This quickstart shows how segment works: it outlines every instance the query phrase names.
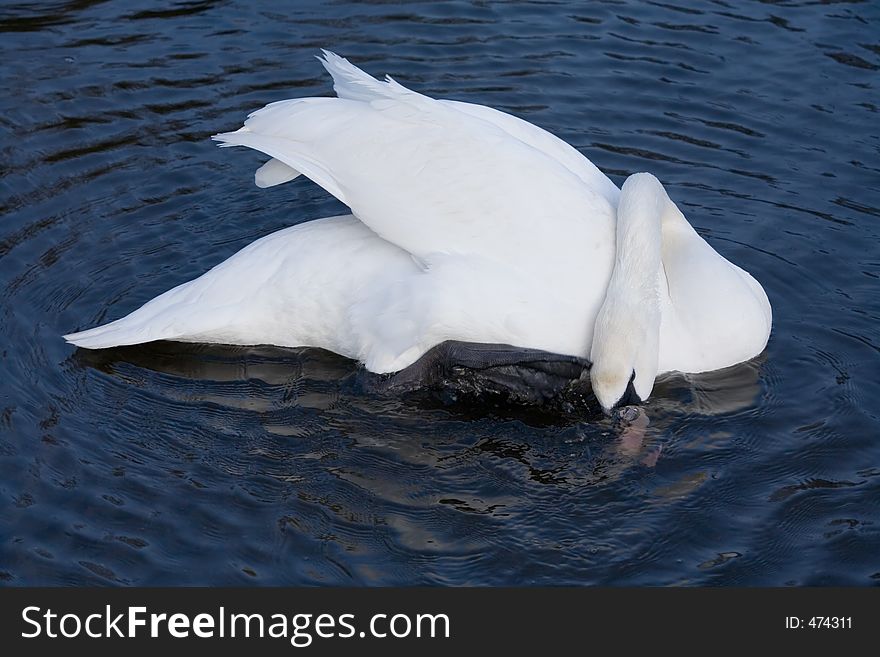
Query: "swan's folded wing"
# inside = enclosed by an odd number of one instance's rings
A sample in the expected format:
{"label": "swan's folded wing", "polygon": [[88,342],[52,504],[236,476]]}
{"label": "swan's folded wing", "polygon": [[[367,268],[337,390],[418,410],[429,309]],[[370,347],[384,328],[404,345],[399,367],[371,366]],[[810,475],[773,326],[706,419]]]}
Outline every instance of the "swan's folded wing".
{"label": "swan's folded wing", "polygon": [[477,254],[526,267],[572,257],[591,246],[590,239],[606,241],[613,231],[613,216],[609,201],[551,155],[515,137],[492,122],[408,90],[392,81],[383,83],[373,80],[380,92],[364,83],[339,98],[313,98],[276,102],[252,114],[240,130],[215,136],[224,145],[243,145],[259,150],[306,176],[348,205],[356,216],[386,240],[402,247],[430,266],[433,253]]}

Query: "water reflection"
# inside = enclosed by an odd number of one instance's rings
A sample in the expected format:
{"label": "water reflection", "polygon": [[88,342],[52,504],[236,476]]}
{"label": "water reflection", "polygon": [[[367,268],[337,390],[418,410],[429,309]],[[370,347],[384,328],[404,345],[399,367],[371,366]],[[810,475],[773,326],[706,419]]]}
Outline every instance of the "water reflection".
{"label": "water reflection", "polygon": [[[665,412],[674,412],[680,409],[686,413],[711,416],[733,413],[754,407],[762,392],[761,377],[761,369],[766,359],[766,352],[753,359],[718,371],[696,374],[671,373],[658,377],[652,397],[652,408]],[[667,403],[671,399],[676,400],[679,409],[674,408]]]}
{"label": "water reflection", "polygon": [[[363,402],[384,390],[376,383],[381,379],[364,371],[356,362],[323,350],[311,348],[292,349],[269,346],[249,347],[161,342],[95,351],[77,349],[73,357],[80,366],[91,367],[129,383],[135,378],[132,367],[140,371],[167,374],[170,378],[155,379],[173,396],[175,389],[191,390],[194,382],[207,391],[211,383],[241,384],[220,386],[210,400],[220,403],[225,398],[233,408],[240,405],[232,400],[236,393],[252,394],[247,382],[256,380],[271,388],[278,388],[286,401],[327,393],[329,383],[334,395],[345,394]],[[722,415],[753,407],[761,392],[760,373],[765,356],[761,355],[753,360],[718,371],[701,374],[670,373],[659,377],[647,406],[632,417],[619,417],[615,421],[635,432],[639,426],[642,433],[651,416],[662,417],[676,415]],[[462,418],[508,414],[528,420],[530,411],[537,426],[579,421],[585,418],[543,414],[539,407],[522,404],[485,404],[486,400],[468,398],[459,404],[455,396],[439,390],[427,395],[403,396],[415,404],[460,410]],[[597,412],[585,419],[600,420],[601,414]],[[385,397],[399,395],[395,389],[384,393]]]}
{"label": "water reflection", "polygon": [[[569,463],[538,467],[533,461],[533,437],[520,441],[494,435],[458,452],[456,458],[484,453],[501,460],[511,460],[527,468],[529,480],[541,484],[588,486],[620,478],[633,466],[655,467],[661,457],[668,429],[682,417],[717,416],[752,408],[760,393],[760,358],[717,372],[701,375],[672,374],[661,377],[647,406],[623,408],[608,419],[593,406],[581,408],[579,413],[560,414],[553,409],[523,404],[500,403],[494,398],[456,397],[453,391],[432,389],[423,393],[400,395],[377,386],[380,377],[367,373],[353,361],[322,350],[309,348],[245,347],[160,342],[101,351],[77,350],[73,358],[79,366],[94,368],[118,380],[119,385],[141,387],[165,399],[195,404],[206,402],[225,409],[260,413],[259,426],[271,435],[305,439],[325,423],[340,429],[358,445],[392,451],[413,466],[432,467],[453,457],[437,455],[412,441],[406,427],[418,426],[429,417],[437,435],[457,435],[471,427],[478,430],[490,423],[514,423],[526,430],[532,427],[570,447],[577,446],[578,459],[584,460],[585,469]],[[282,480],[295,481],[299,475],[294,471],[273,473]],[[303,418],[300,412],[306,410],[329,414]],[[355,472],[335,473],[363,483]],[[377,495],[381,482],[373,481],[368,488]]]}

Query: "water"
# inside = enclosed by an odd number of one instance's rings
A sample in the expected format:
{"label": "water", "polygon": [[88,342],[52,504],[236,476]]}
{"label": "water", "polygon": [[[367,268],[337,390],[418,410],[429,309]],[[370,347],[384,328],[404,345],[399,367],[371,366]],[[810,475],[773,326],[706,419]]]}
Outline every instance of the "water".
{"label": "water", "polygon": [[[880,7],[872,2],[369,3],[140,2],[80,1],[5,5],[0,9],[2,178],[0,240],[0,582],[16,585],[351,584],[877,585],[880,581],[880,345],[878,284]],[[647,169],[659,177],[698,230],[717,250],[756,275],[774,304],[774,329],[767,351],[755,361],[709,376],[663,380],[646,409],[648,421],[624,428],[596,418],[552,418],[506,408],[460,408],[371,395],[351,383],[355,364],[327,353],[160,344],[98,353],[75,351],[59,334],[123,316],[151,297],[204,271],[256,238],[293,223],[338,213],[341,206],[306,181],[261,191],[251,184],[259,154],[217,150],[208,135],[238,127],[246,113],[278,99],[330,93],[330,84],[313,56],[321,46],[335,49],[376,74],[389,74],[425,93],[496,106],[550,129],[584,152],[618,183],[629,173]]]}

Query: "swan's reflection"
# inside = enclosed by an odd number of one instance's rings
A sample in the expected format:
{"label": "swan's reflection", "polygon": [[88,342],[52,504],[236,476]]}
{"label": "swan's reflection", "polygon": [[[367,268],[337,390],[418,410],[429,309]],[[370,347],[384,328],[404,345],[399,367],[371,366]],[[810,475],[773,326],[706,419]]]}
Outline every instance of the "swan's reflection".
{"label": "swan's reflection", "polygon": [[763,353],[753,359],[724,369],[698,374],[671,373],[660,375],[656,382],[649,405],[652,413],[663,412],[674,412],[708,416],[717,416],[738,412],[754,406],[761,392],[761,370],[766,358]]}
{"label": "swan's reflection", "polygon": [[761,367],[765,358],[762,354],[754,359],[725,369],[701,374],[670,373],[659,376],[650,399],[646,406],[629,406],[618,409],[614,415],[614,422],[618,437],[617,447],[620,454],[631,458],[649,467],[654,467],[662,454],[663,443],[652,444],[651,436],[663,432],[674,421],[682,417],[705,416],[721,416],[745,410],[755,405],[761,393]]}
{"label": "swan's reflection", "polygon": [[[407,409],[443,409],[444,416],[459,420],[517,420],[538,430],[549,427],[592,437],[607,435],[614,439],[599,450],[607,457],[610,449],[617,459],[654,467],[664,446],[657,440],[673,422],[689,416],[721,416],[753,407],[760,394],[762,357],[719,371],[696,375],[668,374],[659,378],[647,405],[621,407],[607,418],[585,391],[579,403],[569,395],[565,404],[500,403],[497,391],[498,381],[516,388],[522,381],[510,383],[508,375],[518,370],[491,370],[487,380],[494,386],[481,403],[473,372],[463,378],[441,377],[435,380],[453,388],[439,389],[434,384],[418,392],[416,382],[388,386],[389,379],[365,372],[357,363],[323,350],[309,348],[245,347],[159,342],[150,344],[96,351],[78,350],[74,358],[81,366],[93,368],[130,383],[132,366],[148,378],[150,372],[167,375],[151,379],[150,386],[168,398],[205,401],[240,410],[245,399],[250,410],[277,409],[286,405],[323,409],[331,408],[342,398],[351,405],[377,417],[391,411],[398,420],[406,421]],[[576,374],[570,365],[546,367],[526,380],[547,383],[549,371],[555,386],[559,378]]]}
{"label": "swan's reflection", "polygon": [[324,350],[309,348],[284,348],[269,346],[232,346],[159,341],[146,344],[99,350],[77,349],[75,356],[77,362],[112,375],[119,364],[127,363],[142,369],[170,375],[182,380],[224,382],[232,382],[256,379],[270,385],[287,385],[292,378],[302,377],[324,381],[334,381],[342,379],[358,369],[353,361]]}

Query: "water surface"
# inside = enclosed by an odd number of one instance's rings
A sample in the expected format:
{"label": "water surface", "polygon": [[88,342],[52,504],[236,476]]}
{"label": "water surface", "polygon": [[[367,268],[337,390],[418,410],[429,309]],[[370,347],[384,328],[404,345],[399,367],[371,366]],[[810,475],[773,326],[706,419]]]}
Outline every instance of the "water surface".
{"label": "water surface", "polygon": [[[874,2],[372,2],[77,2],[4,3],[0,9],[0,66],[5,92],[0,99],[0,373],[0,582],[17,585],[350,584],[876,585],[880,580],[880,323],[878,225],[880,221],[880,7]],[[340,205],[305,180],[263,191],[251,183],[259,154],[217,149],[207,137],[239,126],[246,113],[278,99],[330,93],[330,83],[313,56],[324,46],[427,94],[497,106],[553,131],[582,151],[619,183],[632,171],[653,171],[708,243],[761,280],[774,306],[774,331],[765,354],[749,363],[701,378],[668,377],[645,408],[647,421],[624,429],[600,418],[554,418],[502,408],[450,407],[371,395],[352,383],[355,363],[320,351],[159,344],[90,354],[65,345],[59,335],[123,316],[157,294],[198,275],[253,240],[280,228],[342,211]]]}

